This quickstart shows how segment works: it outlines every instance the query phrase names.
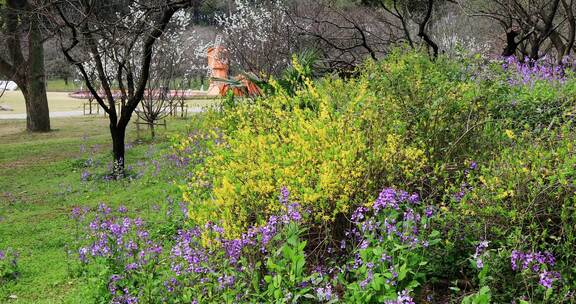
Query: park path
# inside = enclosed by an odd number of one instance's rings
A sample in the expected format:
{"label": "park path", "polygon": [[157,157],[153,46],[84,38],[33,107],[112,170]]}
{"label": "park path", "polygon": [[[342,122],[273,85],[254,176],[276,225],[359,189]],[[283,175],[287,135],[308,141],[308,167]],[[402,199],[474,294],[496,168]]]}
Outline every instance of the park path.
{"label": "park path", "polygon": [[[79,117],[84,115],[83,111],[67,111],[63,112],[50,112],[50,118],[60,118],[75,117]],[[21,120],[26,119],[26,114],[24,113],[12,114],[4,114],[0,111],[0,120]],[[202,108],[198,107],[188,108],[188,113],[198,113],[202,112]]]}

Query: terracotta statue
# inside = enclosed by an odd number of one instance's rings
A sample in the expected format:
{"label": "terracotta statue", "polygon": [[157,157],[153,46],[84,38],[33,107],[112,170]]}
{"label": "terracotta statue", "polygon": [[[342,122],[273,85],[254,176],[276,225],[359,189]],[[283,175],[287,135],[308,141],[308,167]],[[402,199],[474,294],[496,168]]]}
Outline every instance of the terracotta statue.
{"label": "terracotta statue", "polygon": [[[222,46],[216,46],[208,49],[208,65],[211,70],[211,77],[216,78],[224,79],[228,79],[229,68],[229,64],[228,55],[226,49]],[[222,82],[217,80],[212,79],[208,90],[207,95],[219,95],[221,90],[226,84]]]}

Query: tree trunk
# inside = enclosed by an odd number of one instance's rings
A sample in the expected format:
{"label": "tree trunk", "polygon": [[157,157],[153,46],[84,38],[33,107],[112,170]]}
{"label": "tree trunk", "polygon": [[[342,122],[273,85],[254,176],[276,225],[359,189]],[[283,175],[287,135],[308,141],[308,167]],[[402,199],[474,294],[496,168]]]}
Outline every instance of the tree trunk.
{"label": "tree trunk", "polygon": [[155,125],[154,121],[149,124],[151,133],[151,138],[154,139],[155,137],[155,127],[154,123]]}
{"label": "tree trunk", "polygon": [[[5,77],[17,83],[25,99],[27,118],[27,130],[33,132],[45,132],[50,131],[50,124],[48,103],[46,94],[43,39],[40,27],[40,16],[34,16],[34,8],[26,1],[0,1],[7,6],[1,6],[0,14],[5,26],[2,30],[4,44],[2,48],[7,50],[10,59],[0,58],[0,74]],[[24,57],[22,50],[24,44],[20,38],[20,34],[25,34],[27,38],[27,61]],[[25,33],[18,29],[26,27]]]}
{"label": "tree trunk", "polygon": [[426,29],[431,18],[433,9],[434,9],[434,0],[428,0],[427,12],[425,17],[423,21],[419,24],[419,29],[418,36],[422,38],[425,42],[428,47],[433,49],[432,50],[433,56],[434,59],[438,57],[439,52],[439,48],[437,44],[438,43],[435,43],[427,32]]}
{"label": "tree trunk", "polygon": [[31,132],[46,132],[50,131],[50,123],[46,93],[44,88],[37,88],[31,87],[27,92],[23,92],[25,100],[27,117],[27,130]]}
{"label": "tree trunk", "polygon": [[512,30],[506,32],[506,38],[507,42],[502,54],[503,57],[507,57],[515,55],[518,45],[517,41],[516,43],[516,37],[520,34],[516,31]]}
{"label": "tree trunk", "polygon": [[125,137],[126,127],[120,126],[111,125],[110,129],[113,143],[113,162],[114,160],[113,168],[113,172],[115,179],[122,179],[125,175]]}
{"label": "tree trunk", "polygon": [[538,39],[534,39],[531,43],[529,58],[533,61],[535,62],[540,58],[539,53],[540,55],[540,43],[541,43]]}
{"label": "tree trunk", "polygon": [[45,132],[50,131],[50,123],[48,102],[46,92],[45,72],[44,61],[44,52],[42,38],[37,18],[31,18],[29,44],[29,59],[27,81],[27,93],[25,96],[27,108],[27,130],[34,132]]}

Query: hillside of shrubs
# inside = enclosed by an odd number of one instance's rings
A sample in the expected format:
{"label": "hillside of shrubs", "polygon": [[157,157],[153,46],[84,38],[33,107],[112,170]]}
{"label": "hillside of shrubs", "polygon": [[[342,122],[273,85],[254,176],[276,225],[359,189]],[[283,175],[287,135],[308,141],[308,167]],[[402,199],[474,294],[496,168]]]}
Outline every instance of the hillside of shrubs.
{"label": "hillside of shrubs", "polygon": [[79,235],[76,247],[72,250],[78,272],[92,283],[95,302],[134,303],[576,303],[576,246],[575,155],[576,76],[568,59],[561,66],[549,64],[546,59],[536,62],[508,58],[492,60],[471,56],[431,59],[426,54],[396,50],[379,62],[367,61],[352,77],[345,79],[330,75],[312,79],[310,69],[295,58],[292,68],[297,77],[268,81],[269,93],[260,98],[240,99],[229,96],[221,104],[192,120],[189,133],[173,137],[171,159],[184,173],[178,182],[183,202],[161,222],[153,225],[102,204],[97,210],[75,209],[73,217],[78,223]]}

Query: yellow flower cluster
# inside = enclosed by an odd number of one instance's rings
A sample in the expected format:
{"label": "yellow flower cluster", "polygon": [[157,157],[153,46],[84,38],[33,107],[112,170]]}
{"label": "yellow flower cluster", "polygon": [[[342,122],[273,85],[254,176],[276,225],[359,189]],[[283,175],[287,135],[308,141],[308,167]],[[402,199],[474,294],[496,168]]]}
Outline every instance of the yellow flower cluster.
{"label": "yellow flower cluster", "polygon": [[[369,104],[375,105],[379,102],[368,92],[366,82],[328,80],[317,84],[307,79],[304,86],[294,97],[281,93],[258,101],[254,104],[244,103],[222,114],[211,117],[215,129],[228,130],[223,136],[223,144],[213,146],[203,165],[198,169],[190,183],[185,188],[184,199],[191,204],[190,213],[191,219],[200,224],[210,221],[219,222],[230,236],[236,235],[248,225],[263,221],[271,214],[277,213],[282,206],[278,199],[279,190],[283,185],[289,188],[294,199],[310,212],[314,221],[332,221],[337,214],[349,212],[353,205],[364,202],[379,187],[409,178],[426,166],[427,160],[423,150],[414,145],[408,145],[402,136],[375,129],[381,118]],[[198,190],[208,184],[212,187],[209,195],[201,195]],[[184,150],[190,142],[183,139],[181,145]],[[310,105],[317,110],[302,105]]]}

